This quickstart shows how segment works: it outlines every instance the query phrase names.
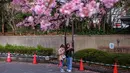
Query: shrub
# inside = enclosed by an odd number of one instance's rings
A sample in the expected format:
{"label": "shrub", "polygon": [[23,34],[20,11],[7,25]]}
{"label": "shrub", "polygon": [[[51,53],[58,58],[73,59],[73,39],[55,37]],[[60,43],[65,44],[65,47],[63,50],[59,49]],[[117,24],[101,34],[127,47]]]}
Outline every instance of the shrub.
{"label": "shrub", "polygon": [[114,59],[117,60],[120,65],[130,65],[130,54],[126,54],[118,53],[110,53],[111,58],[114,60]]}
{"label": "shrub", "polygon": [[75,51],[74,57],[77,59],[83,58],[81,59],[89,61],[98,62],[112,64],[115,62],[116,59],[120,65],[128,65],[126,66],[130,65],[130,54],[126,54],[116,53],[110,53],[98,50],[94,49],[83,49],[85,50],[80,50],[76,52]]}
{"label": "shrub", "polygon": [[[78,51],[74,54],[75,58],[79,58],[77,59],[82,58],[85,60],[90,61],[95,61],[95,62],[100,60],[101,59],[105,58],[108,54],[105,52],[91,48],[87,49],[86,49]],[[101,60],[101,62],[102,62],[102,61]]]}
{"label": "shrub", "polygon": [[7,44],[4,46],[0,45],[0,52],[4,52],[5,53],[9,52],[14,53],[25,54],[29,54],[34,55],[32,54],[37,53],[37,55],[42,55],[47,56],[48,55],[49,56],[53,54],[53,49],[51,48],[45,48],[39,45],[36,47],[38,48],[25,46],[20,46]]}
{"label": "shrub", "polygon": [[16,48],[12,45],[8,44],[6,44],[5,47],[5,52],[9,52],[14,53]]}
{"label": "shrub", "polygon": [[49,48],[45,48],[44,50],[44,54],[47,55],[51,56],[49,55],[53,54],[53,49]]}
{"label": "shrub", "polygon": [[25,47],[28,48],[24,50],[28,51],[25,53],[29,54],[33,54],[36,53],[36,48],[34,47]]}
{"label": "shrub", "polygon": [[53,49],[51,48],[45,48],[40,45],[38,45],[37,48],[37,54],[42,55],[48,55],[48,56],[53,54]]}
{"label": "shrub", "polygon": [[5,52],[5,50],[4,46],[0,45],[0,52],[3,52],[1,53]]}

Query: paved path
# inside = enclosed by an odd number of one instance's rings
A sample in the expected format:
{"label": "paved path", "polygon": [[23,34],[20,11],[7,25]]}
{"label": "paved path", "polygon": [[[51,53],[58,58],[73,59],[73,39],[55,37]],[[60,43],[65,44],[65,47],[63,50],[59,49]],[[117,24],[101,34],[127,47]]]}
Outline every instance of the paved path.
{"label": "paved path", "polygon": [[[30,63],[16,62],[7,63],[5,62],[0,62],[0,73],[61,73],[59,70],[58,66],[53,64],[34,64]],[[88,70],[82,71],[78,71],[78,69],[74,68],[73,71],[73,73],[99,73],[97,72],[93,72]],[[65,73],[67,73],[66,71]]]}

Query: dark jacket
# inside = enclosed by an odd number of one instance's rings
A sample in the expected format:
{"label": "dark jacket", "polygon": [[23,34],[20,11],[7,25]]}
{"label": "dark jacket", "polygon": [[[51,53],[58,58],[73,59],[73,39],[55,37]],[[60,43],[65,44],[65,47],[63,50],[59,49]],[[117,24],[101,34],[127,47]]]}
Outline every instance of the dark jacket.
{"label": "dark jacket", "polygon": [[75,50],[71,48],[67,50],[66,51],[66,57],[72,57],[73,55],[73,51]]}

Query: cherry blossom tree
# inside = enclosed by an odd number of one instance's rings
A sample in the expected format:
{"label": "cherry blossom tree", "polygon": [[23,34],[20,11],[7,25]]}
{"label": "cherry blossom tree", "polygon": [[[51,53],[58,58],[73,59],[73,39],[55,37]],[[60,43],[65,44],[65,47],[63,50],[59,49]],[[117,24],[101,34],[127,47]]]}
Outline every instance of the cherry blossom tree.
{"label": "cherry blossom tree", "polygon": [[19,11],[23,12],[24,13],[32,13],[32,16],[27,17],[24,21],[18,23],[17,26],[31,26],[34,30],[36,25],[40,24],[40,28],[45,31],[49,29],[58,29],[59,27],[62,23],[64,21],[68,19],[74,20],[72,19],[76,17],[77,17],[81,19],[87,18],[91,18],[95,15],[99,14],[102,15],[106,14],[106,10],[104,9],[108,9],[114,6],[114,4],[118,2],[120,0],[13,0],[12,4],[15,6],[16,6],[16,10]]}

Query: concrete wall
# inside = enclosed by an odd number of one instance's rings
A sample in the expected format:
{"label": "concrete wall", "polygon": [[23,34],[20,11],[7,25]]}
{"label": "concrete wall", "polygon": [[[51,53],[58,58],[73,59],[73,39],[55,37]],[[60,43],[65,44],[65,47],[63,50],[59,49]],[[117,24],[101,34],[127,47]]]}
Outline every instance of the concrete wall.
{"label": "concrete wall", "polygon": [[[64,45],[64,36],[62,35],[46,35],[44,36],[0,36],[0,44],[5,45],[8,43],[9,44],[23,45],[26,46],[34,46],[41,45],[45,47],[49,47],[57,49],[58,47],[59,49],[60,44],[62,44],[63,43]],[[116,47],[117,44],[117,41],[115,40],[119,39],[120,41],[120,46],[130,46],[130,35],[100,35],[86,36],[82,36],[76,35],[74,36],[75,44],[75,50],[77,50],[87,48],[98,48],[100,46],[108,46],[110,42],[111,43],[114,43]],[[71,42],[71,35],[68,35],[67,38],[67,42]]]}

